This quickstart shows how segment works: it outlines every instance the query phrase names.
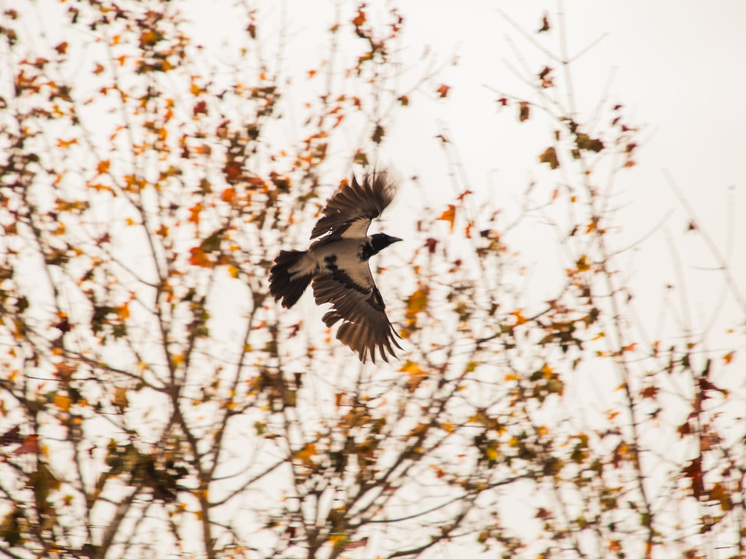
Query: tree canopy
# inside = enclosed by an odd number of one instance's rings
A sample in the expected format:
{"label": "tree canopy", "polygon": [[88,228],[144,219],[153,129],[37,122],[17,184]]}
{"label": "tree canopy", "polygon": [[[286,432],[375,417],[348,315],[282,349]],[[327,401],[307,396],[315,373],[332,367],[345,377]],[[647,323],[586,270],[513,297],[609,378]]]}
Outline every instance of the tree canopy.
{"label": "tree canopy", "polygon": [[[324,328],[313,304],[283,311],[268,295],[268,270],[279,249],[304,244],[326,200],[343,181],[379,165],[394,124],[422,104],[448,105],[459,85],[447,82],[443,61],[426,56],[412,66],[403,63],[404,11],[363,4],[337,7],[312,67],[299,69],[284,56],[288,30],[265,24],[273,9],[237,3],[226,26],[238,30],[217,53],[196,43],[184,2],[67,0],[58,4],[7,2],[0,31],[4,64],[0,88],[0,555],[11,557],[435,557],[442,553],[515,557],[667,557],[744,556],[746,537],[742,355],[746,325],[746,300],[716,244],[710,246],[722,279],[721,302],[742,317],[710,344],[718,308],[703,319],[688,310],[681,283],[662,285],[661,328],[652,328],[636,306],[614,204],[614,178],[639,164],[640,138],[623,105],[605,98],[595,107],[574,107],[570,57],[552,50],[544,63],[517,69],[528,88],[517,93],[490,86],[499,118],[525,126],[538,122],[531,159],[537,172],[509,213],[488,185],[467,180],[457,143],[445,125],[421,142],[450,171],[437,186],[402,176],[408,213],[405,240],[374,261],[389,315],[404,339],[399,363],[363,365]],[[542,50],[542,38],[561,31],[562,17],[537,11],[535,29],[514,31]],[[64,24],[64,40],[40,32],[39,9]],[[523,249],[554,247],[554,259],[538,267]],[[690,207],[687,239],[711,241]],[[537,271],[546,276],[542,294],[526,294],[527,279]],[[448,204],[431,205],[426,192],[432,188],[453,190]]]}

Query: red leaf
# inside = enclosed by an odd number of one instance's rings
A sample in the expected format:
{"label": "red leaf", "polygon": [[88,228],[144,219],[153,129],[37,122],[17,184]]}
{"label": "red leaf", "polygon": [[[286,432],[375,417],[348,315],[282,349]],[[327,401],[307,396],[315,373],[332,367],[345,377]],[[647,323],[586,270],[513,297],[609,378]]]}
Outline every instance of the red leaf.
{"label": "red leaf", "polygon": [[35,434],[27,436],[23,443],[12,453],[17,456],[22,454],[37,453],[41,450],[38,442],[39,436]]}

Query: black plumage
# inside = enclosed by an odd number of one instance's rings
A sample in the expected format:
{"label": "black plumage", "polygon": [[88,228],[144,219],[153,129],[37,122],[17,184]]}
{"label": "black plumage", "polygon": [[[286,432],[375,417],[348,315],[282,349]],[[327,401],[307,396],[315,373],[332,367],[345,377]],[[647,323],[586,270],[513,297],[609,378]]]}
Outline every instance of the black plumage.
{"label": "black plumage", "polygon": [[380,216],[393,199],[397,187],[385,170],[366,174],[361,185],[353,176],[352,184],[347,184],[331,197],[312,231],[311,239],[316,239],[307,251],[281,251],[270,271],[270,293],[286,308],[292,307],[299,299],[307,287],[312,284],[316,304],[332,304],[331,308],[323,317],[324,324],[330,327],[341,321],[337,334],[338,339],[357,353],[363,363],[369,355],[375,364],[376,352],[388,363],[388,354],[395,356],[393,345],[401,349],[396,340],[398,336],[386,315],[384,301],[374,282],[368,262],[369,258],[400,239],[381,233],[368,236],[367,231],[372,220]]}

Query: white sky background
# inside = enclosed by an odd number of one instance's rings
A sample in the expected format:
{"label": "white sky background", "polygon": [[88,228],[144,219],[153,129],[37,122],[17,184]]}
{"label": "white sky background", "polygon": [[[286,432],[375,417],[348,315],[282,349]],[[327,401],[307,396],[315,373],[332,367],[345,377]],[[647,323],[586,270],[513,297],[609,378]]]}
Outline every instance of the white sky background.
{"label": "white sky background", "polygon": [[[425,95],[412,95],[412,107],[398,112],[395,121],[388,124],[380,160],[397,168],[405,178],[416,175],[435,211],[443,209],[456,197],[436,135],[446,130],[458,153],[468,182],[464,186],[509,212],[517,208],[527,184],[535,178],[548,194],[560,178],[537,161],[555,127],[533,111],[531,120],[519,125],[515,106],[498,110],[496,90],[531,100],[531,88],[517,78],[508,66],[520,68],[517,52],[535,74],[546,64],[554,68],[560,88],[566,83],[558,64],[534,48],[497,10],[501,11],[551,52],[560,53],[558,8],[564,8],[568,55],[572,58],[584,50],[571,67],[579,123],[586,123],[604,97],[607,105],[594,131],[604,135],[611,117],[607,106],[622,103],[625,122],[640,127],[636,167],[618,174],[613,205],[619,208],[617,249],[655,232],[627,257],[638,308],[654,334],[664,283],[679,284],[666,236],[673,238],[686,275],[685,292],[696,324],[706,324],[724,283],[715,260],[697,234],[682,235],[689,219],[664,175],[668,172],[696,212],[698,220],[727,258],[742,294],[746,292],[746,225],[740,217],[746,212],[746,119],[746,79],[742,59],[746,51],[746,3],[734,1],[709,4],[693,1],[667,3],[638,0],[623,2],[577,1],[558,3],[417,0],[395,4],[406,18],[399,59],[414,66],[427,51],[439,62],[457,61],[423,89]],[[266,53],[281,39],[271,25],[286,25],[284,71],[298,89],[315,86],[304,75],[328,54],[328,29],[335,17],[334,3],[291,0],[272,4],[257,3],[257,25]],[[233,33],[240,33],[241,20],[232,21],[218,3],[188,2],[188,14],[195,19],[198,40],[210,51],[228,43]],[[421,194],[405,181],[399,202],[384,216],[383,229],[406,240],[404,228],[421,204]],[[556,271],[561,250],[529,236],[508,241],[537,267],[533,274],[540,279],[542,267]],[[729,299],[722,322],[712,331],[718,335],[744,319]],[[527,287],[535,304],[553,296],[552,290],[533,280]],[[384,23],[392,2],[370,2],[368,16]],[[536,36],[545,9],[553,28],[551,32]],[[339,4],[343,22],[348,22],[358,4]],[[446,100],[437,99],[434,90],[442,82],[452,87]],[[422,73],[421,68],[402,80],[413,80]],[[289,114],[289,127],[302,116]],[[596,177],[602,186],[607,177]]]}
{"label": "white sky background", "polygon": [[[568,55],[572,57],[599,40],[571,66],[579,122],[585,123],[605,96],[607,105],[622,104],[626,122],[640,127],[636,167],[618,174],[614,206],[618,206],[616,248],[628,245],[653,232],[637,249],[624,256],[641,322],[651,336],[679,334],[669,318],[665,324],[658,323],[666,283],[679,284],[666,235],[673,239],[686,277],[683,292],[696,326],[706,329],[724,286],[716,261],[697,233],[685,233],[689,219],[663,173],[668,172],[696,212],[698,220],[726,257],[742,294],[746,294],[746,174],[746,75],[742,59],[746,51],[746,3],[733,1],[710,4],[691,1],[659,3],[637,0],[611,3],[589,0],[564,3]],[[398,169],[405,178],[416,175],[434,211],[441,211],[457,197],[436,136],[445,128],[460,157],[468,186],[480,200],[487,198],[509,214],[517,208],[527,184],[535,178],[547,197],[560,177],[537,162],[555,127],[534,113],[527,123],[518,123],[516,106],[498,110],[494,89],[530,99],[531,88],[518,80],[506,64],[520,67],[507,36],[535,73],[546,64],[560,71],[557,64],[533,48],[498,12],[499,8],[551,52],[559,52],[557,3],[419,0],[397,3],[406,18],[400,56],[409,63],[418,62],[427,50],[440,61],[458,59],[418,95],[412,95],[412,107],[398,112],[396,121],[389,123],[380,159]],[[258,2],[257,23],[261,37],[275,40],[267,26],[284,18],[287,25],[285,68],[299,90],[306,84],[305,73],[327,55],[329,37],[326,32],[334,17],[333,3],[292,0],[268,7]],[[508,240],[535,269],[527,286],[526,303],[536,305],[554,296],[553,283],[542,282],[542,271],[556,273],[566,266],[558,246],[544,243],[552,235],[548,228],[534,236],[530,235]],[[420,192],[405,179],[399,199],[377,227],[406,240],[380,258],[388,265],[404,265],[418,245],[407,242],[406,228],[421,205]],[[192,3],[203,44],[217,46],[231,40],[231,24],[212,5]],[[724,335],[727,328],[743,327],[743,312],[728,298],[704,346],[716,352],[734,342]],[[321,328],[320,312],[307,295],[301,303],[307,329]],[[742,367],[725,371],[731,378],[714,380],[743,392]],[[393,316],[401,307],[384,275],[380,285]],[[565,394],[566,405],[572,406],[577,390],[588,390],[588,384],[576,377],[577,386]],[[370,2],[369,16],[382,15],[392,6],[389,2]],[[548,34],[536,36],[545,8],[554,29]],[[619,380],[609,375],[599,380],[588,375],[584,378],[612,389]],[[435,88],[443,82],[452,87],[446,100],[436,99]],[[606,111],[594,131],[607,134],[611,115]],[[290,248],[302,248],[310,231],[303,230]],[[330,193],[338,179],[333,169],[329,169]],[[668,295],[680,307],[679,291]],[[357,3],[342,5],[352,15]],[[521,522],[516,509],[509,520]],[[557,74],[557,83],[564,84],[564,75]],[[598,413],[608,404],[598,401]],[[350,170],[339,169],[340,179]]]}
{"label": "white sky background", "polygon": [[[594,111],[599,100],[608,94],[608,103],[622,103],[627,122],[641,127],[636,167],[618,175],[619,221],[624,224],[623,238],[631,242],[649,232],[669,210],[675,210],[662,227],[643,244],[630,263],[638,305],[653,328],[661,302],[661,284],[676,282],[664,233],[667,229],[676,240],[687,277],[687,291],[696,323],[703,324],[723,285],[715,261],[695,234],[683,235],[688,219],[663,175],[666,169],[684,193],[703,226],[730,259],[731,268],[742,294],[746,295],[746,185],[746,75],[743,58],[746,53],[746,3],[736,0],[714,4],[685,0],[674,2],[573,0],[565,3],[568,49],[571,56],[604,37],[573,64],[574,87],[582,123]],[[389,124],[381,156],[405,177],[418,176],[432,206],[442,211],[456,196],[436,137],[441,121],[458,152],[469,182],[465,185],[479,196],[514,210],[529,181],[560,180],[538,163],[538,156],[548,144],[552,126],[535,117],[519,125],[515,106],[498,110],[497,95],[488,87],[528,98],[531,88],[517,80],[505,63],[520,66],[505,37],[509,37],[536,73],[546,64],[557,69],[557,64],[538,52],[497,12],[499,8],[552,52],[558,52],[556,3],[416,0],[397,3],[406,19],[401,47],[403,58],[414,64],[428,47],[437,60],[448,61],[455,53],[459,64],[447,68],[422,95],[412,96],[413,107],[398,112],[399,120]],[[328,53],[328,27],[334,16],[334,4],[324,1],[289,0],[285,2],[257,2],[257,27],[272,49],[278,38],[266,27],[285,18],[288,31],[284,66],[287,75],[297,75],[296,84]],[[242,31],[243,19],[229,18],[231,2],[191,0],[183,4],[194,21],[199,42],[214,53]],[[406,239],[405,227],[421,200],[406,180],[399,200],[384,217],[385,231]],[[509,240],[519,246],[527,260],[557,271],[558,247],[534,244],[530,238]],[[709,349],[718,349],[718,336],[744,318],[729,299]],[[529,286],[534,304],[554,295],[536,273]],[[390,263],[405,263],[417,246],[402,243],[385,259]],[[552,33],[536,36],[545,8],[553,26]],[[433,90],[442,82],[452,87],[446,100],[438,100]],[[370,1],[370,15],[390,9],[390,2]],[[340,168],[338,175],[330,171],[330,186],[349,172]],[[305,311],[315,312],[310,296],[304,297]],[[225,304],[235,306],[235,293],[230,293]],[[404,304],[387,296],[392,309]],[[605,131],[606,116],[595,131]],[[305,239],[311,230],[299,232],[298,239]],[[242,331],[241,325],[230,328],[233,333]],[[550,193],[554,184],[542,186]]]}
{"label": "white sky background", "polygon": [[[746,225],[738,217],[746,211],[746,167],[741,163],[746,153],[746,77],[741,59],[746,51],[746,4],[735,0],[714,5],[698,2],[654,3],[638,0],[611,3],[587,0],[564,3],[568,55],[572,57],[599,40],[571,66],[580,123],[589,119],[601,99],[622,104],[626,121],[641,128],[635,168],[618,175],[617,200],[625,240],[632,242],[651,231],[670,210],[676,210],[629,264],[643,275],[640,287],[650,285],[649,271],[661,276],[652,292],[636,289],[642,308],[659,300],[665,271],[671,268],[670,252],[662,231],[680,238],[688,219],[663,173],[668,171],[717,245],[732,255],[730,264],[742,292],[746,292],[746,252]],[[498,12],[499,8],[551,52],[559,53],[558,3],[417,0],[397,4],[405,18],[401,58],[415,64],[427,49],[438,61],[448,61],[456,54],[457,65],[448,67],[427,94],[442,82],[452,87],[444,103],[432,92],[430,103],[421,96],[413,97],[413,108],[397,112],[397,120],[389,124],[380,159],[396,167],[406,178],[417,174],[435,208],[443,207],[455,197],[435,135],[441,132],[438,123],[446,127],[462,161],[470,189],[508,207],[516,204],[529,181],[546,175],[536,156],[548,145],[549,130],[546,121],[518,124],[514,106],[497,112],[496,94],[488,88],[530,98],[530,88],[516,79],[507,64],[517,67],[516,49],[536,73],[546,64],[560,71],[556,63],[534,49]],[[257,4],[257,26],[268,53],[280,39],[271,26],[286,23],[284,70],[297,83],[328,53],[328,27],[334,20],[334,3],[293,1]],[[187,2],[187,15],[195,20],[198,40],[209,51],[231,42],[232,33],[241,33],[242,19],[231,20],[227,2]],[[679,247],[685,269],[713,269],[716,263],[701,241],[688,236]],[[421,200],[407,197],[408,184],[403,185],[402,200],[385,217],[385,222],[401,224]],[[719,292],[719,272],[702,272],[694,274],[689,292]],[[391,2],[370,2],[369,18],[385,17]],[[553,28],[551,33],[536,36],[545,9]],[[595,131],[605,133],[610,118],[605,112]],[[355,5],[342,3],[339,10],[354,14]],[[709,287],[698,289],[698,281],[704,281]]]}

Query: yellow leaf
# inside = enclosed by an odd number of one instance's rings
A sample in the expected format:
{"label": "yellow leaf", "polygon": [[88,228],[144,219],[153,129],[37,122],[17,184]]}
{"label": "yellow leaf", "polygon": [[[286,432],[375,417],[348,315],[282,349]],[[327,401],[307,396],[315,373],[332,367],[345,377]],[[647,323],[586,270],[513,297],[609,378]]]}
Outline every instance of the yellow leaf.
{"label": "yellow leaf", "polygon": [[304,465],[311,466],[313,465],[312,459],[316,454],[316,449],[314,444],[306,444],[301,450],[297,452],[295,456],[301,460]]}
{"label": "yellow leaf", "polygon": [[407,303],[406,318],[413,320],[416,316],[416,315],[427,307],[427,292],[422,288],[415,291],[408,299]]}
{"label": "yellow leaf", "polygon": [[420,366],[416,363],[412,361],[407,360],[402,366],[399,370],[401,372],[405,372],[411,375],[421,374],[425,373]]}
{"label": "yellow leaf", "polygon": [[65,395],[57,393],[54,398],[55,405],[60,409],[65,412],[69,411],[71,404],[71,398]]}

